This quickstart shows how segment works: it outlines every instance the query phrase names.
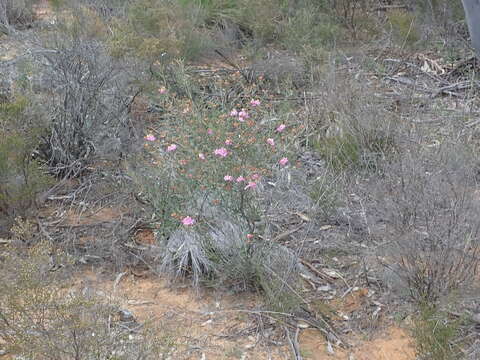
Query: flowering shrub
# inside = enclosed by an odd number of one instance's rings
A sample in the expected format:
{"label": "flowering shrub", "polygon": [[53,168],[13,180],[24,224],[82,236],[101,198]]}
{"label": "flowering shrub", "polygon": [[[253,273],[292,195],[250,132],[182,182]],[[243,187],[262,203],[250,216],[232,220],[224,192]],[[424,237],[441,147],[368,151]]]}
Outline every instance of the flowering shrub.
{"label": "flowering shrub", "polygon": [[[276,303],[282,310],[283,298],[290,299],[284,303],[292,304],[290,291],[296,286],[296,258],[279,245],[263,241],[266,215],[268,204],[263,193],[268,182],[274,182],[280,172],[290,172],[289,156],[290,148],[285,140],[288,135],[287,126],[279,120],[270,120],[270,107],[257,99],[246,99],[240,104],[226,108],[219,105],[200,108],[190,99],[186,100],[167,87],[164,92],[168,94],[168,103],[164,105],[175,115],[164,118],[159,122],[154,141],[145,137],[145,147],[155,158],[155,166],[149,165],[143,175],[137,171],[133,174],[152,207],[158,226],[157,237],[161,249],[160,260],[160,270],[176,276],[190,275],[195,286],[202,280],[213,278],[238,290],[263,290],[271,304]],[[275,254],[282,254],[288,261],[281,263]]]}
{"label": "flowering shrub", "polygon": [[[283,132],[287,126],[283,124],[263,124],[261,121],[267,110],[261,107],[261,100],[253,99],[242,105],[240,112],[235,109],[224,111],[208,111],[196,113],[185,111],[180,122],[177,118],[174,123],[165,123],[162,128],[156,146],[167,150],[161,151],[159,166],[169,170],[172,181],[169,191],[178,195],[174,197],[178,202],[166,213],[161,209],[156,209],[157,214],[165,221],[170,222],[164,217],[172,217],[186,226],[192,225],[196,221],[202,221],[201,217],[194,219],[189,217],[201,212],[202,203],[198,206],[196,201],[201,198],[220,208],[231,216],[238,216],[248,223],[251,233],[255,230],[254,224],[258,219],[261,208],[256,201],[256,192],[260,189],[263,178],[271,176],[274,170],[288,165],[287,148],[282,141]],[[149,144],[156,138],[151,134],[144,138]]]}

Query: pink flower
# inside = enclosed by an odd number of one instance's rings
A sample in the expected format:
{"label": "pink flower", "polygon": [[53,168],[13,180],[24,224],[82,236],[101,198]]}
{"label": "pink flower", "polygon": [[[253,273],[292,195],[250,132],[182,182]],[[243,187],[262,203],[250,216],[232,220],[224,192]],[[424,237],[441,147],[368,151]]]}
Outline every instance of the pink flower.
{"label": "pink flower", "polygon": [[158,92],[161,94],[165,94],[166,92],[167,91],[165,87],[162,87],[158,89]]}
{"label": "pink flower", "polygon": [[249,233],[248,235],[247,233],[247,239],[249,239],[249,240],[253,238],[254,236],[254,235]]}
{"label": "pink flower", "polygon": [[280,159],[279,162],[279,163],[281,166],[285,166],[289,161],[287,157],[284,157]]}
{"label": "pink flower", "polygon": [[188,216],[182,219],[182,224],[186,226],[190,226],[194,225],[196,221],[192,217]]}
{"label": "pink flower", "polygon": [[256,99],[253,99],[250,101],[250,105],[253,107],[259,106],[261,104],[260,100]]}
{"label": "pink flower", "polygon": [[238,183],[242,182],[246,180],[243,176],[239,176],[238,178],[237,176],[236,182]]}
{"label": "pink flower", "polygon": [[151,142],[156,140],[156,137],[154,135],[150,134],[149,133],[146,137],[145,135],[145,140],[150,141],[151,141]]}
{"label": "pink flower", "polygon": [[208,135],[212,135],[213,134],[213,130],[212,129],[208,129],[207,131]]}
{"label": "pink flower", "polygon": [[243,109],[238,113],[238,115],[239,121],[243,122],[244,120],[249,118],[250,117],[248,113],[248,112]]}
{"label": "pink flower", "polygon": [[226,141],[225,139],[225,145],[227,145],[228,146],[233,144],[232,140],[231,139],[227,139]]}
{"label": "pink flower", "polygon": [[177,149],[177,145],[173,144],[172,144],[168,146],[166,150],[168,152],[172,152],[176,150]]}
{"label": "pink flower", "polygon": [[222,148],[215,149],[214,154],[220,157],[226,157],[228,155],[228,151],[227,149],[222,147]]}
{"label": "pink flower", "polygon": [[287,127],[283,124],[280,124],[282,125],[279,125],[276,129],[277,132],[281,132]]}
{"label": "pink flower", "polygon": [[236,109],[232,109],[230,113],[230,116],[235,117],[238,115],[238,111]]}
{"label": "pink flower", "polygon": [[201,160],[205,160],[205,155],[203,153],[199,153],[198,156]]}
{"label": "pink flower", "polygon": [[260,179],[260,175],[258,174],[252,174],[251,177],[252,180],[256,180]]}
{"label": "pink flower", "polygon": [[245,186],[244,190],[246,190],[250,188],[254,189],[255,187],[256,189],[257,183],[255,182],[247,182],[249,183]]}
{"label": "pink flower", "polygon": [[225,177],[224,175],[224,180],[227,181],[232,181],[234,180],[233,176],[227,175]]}
{"label": "pink flower", "polygon": [[275,143],[273,138],[268,138],[266,141],[269,145],[274,146],[275,146]]}

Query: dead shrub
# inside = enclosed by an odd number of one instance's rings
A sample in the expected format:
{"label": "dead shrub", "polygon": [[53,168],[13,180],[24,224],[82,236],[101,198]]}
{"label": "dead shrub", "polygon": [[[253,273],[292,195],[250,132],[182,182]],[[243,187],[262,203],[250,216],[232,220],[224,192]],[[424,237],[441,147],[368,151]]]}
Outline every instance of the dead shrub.
{"label": "dead shrub", "polygon": [[478,217],[479,204],[472,196],[472,187],[475,183],[473,167],[464,148],[452,146],[420,153],[413,150],[404,154],[403,158],[385,167],[383,178],[376,183],[374,192],[380,212],[384,214],[387,227],[387,233],[392,239],[392,247],[386,252],[393,261],[388,265],[403,281],[414,300],[426,303],[434,303],[442,297],[460,289],[472,289],[480,261],[479,232],[480,223]]}
{"label": "dead shrub", "polygon": [[0,4],[0,31],[7,34],[14,28],[24,28],[28,26],[32,23],[34,19],[34,15],[33,8],[34,0],[3,0]]}
{"label": "dead shrub", "polygon": [[133,100],[140,90],[140,80],[134,73],[135,63],[114,59],[109,55],[105,44],[100,40],[90,36],[88,24],[84,22],[86,14],[79,14],[76,19],[65,24],[46,41],[43,49],[39,53],[37,60],[48,81],[47,87],[52,91],[47,110],[51,118],[49,135],[43,137],[43,143],[39,151],[48,164],[53,174],[74,176],[79,174],[96,159],[116,160],[129,153],[133,153],[141,134],[141,124],[132,122],[129,112]]}

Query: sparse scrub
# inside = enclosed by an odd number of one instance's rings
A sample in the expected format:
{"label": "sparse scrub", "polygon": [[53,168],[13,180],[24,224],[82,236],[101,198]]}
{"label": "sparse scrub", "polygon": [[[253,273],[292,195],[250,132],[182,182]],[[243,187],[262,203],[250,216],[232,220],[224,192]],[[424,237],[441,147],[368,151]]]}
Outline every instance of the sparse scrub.
{"label": "sparse scrub", "polygon": [[[224,355],[255,358],[260,347],[289,341],[296,358],[304,351],[304,329],[316,327],[328,338],[327,352],[348,343],[336,335],[372,326],[385,328],[415,305],[413,332],[418,359],[456,359],[460,351],[479,354],[470,340],[458,341],[464,333],[472,332],[478,314],[471,314],[471,322],[464,322],[461,314],[477,307],[480,215],[478,151],[477,86],[471,61],[456,63],[462,55],[437,57],[427,41],[434,40],[436,50],[449,46],[447,36],[465,36],[461,1],[439,0],[49,0],[50,8],[33,0],[0,0],[0,31],[6,33],[0,46],[0,66],[6,70],[0,100],[0,353],[28,359],[130,359],[211,358],[228,337],[246,336]],[[111,299],[134,306],[138,316],[176,321],[165,308],[183,305],[188,289],[172,302],[162,278],[190,283],[198,296],[205,287],[216,297],[189,302],[198,316],[178,345],[149,335],[152,331],[168,338],[168,329],[130,328],[118,317],[120,308]],[[118,272],[111,295],[86,287],[81,292],[67,281],[72,270],[80,264]],[[252,292],[264,299],[250,308],[252,296],[238,296],[225,304],[221,289],[231,293]],[[208,331],[221,329],[219,321],[239,315],[211,343]],[[27,28],[37,12],[46,26]],[[458,41],[451,47],[469,53],[467,42]],[[60,181],[46,192],[54,176]],[[252,329],[258,334],[250,348]],[[274,323],[281,317],[284,331]]]}
{"label": "sparse scrub", "polygon": [[423,0],[415,1],[409,0],[407,3],[410,9],[409,14],[417,19],[415,28],[417,35],[423,40],[424,44],[431,44],[432,40],[448,50],[454,49],[458,54],[459,48],[459,39],[468,37],[468,32],[466,24],[464,11],[460,0]]}
{"label": "sparse scrub", "polygon": [[188,6],[181,6],[177,1],[169,0],[142,0],[131,4],[127,7],[126,16],[115,19],[112,26],[113,35],[109,41],[111,52],[115,57],[136,56],[149,60],[160,59],[164,57],[173,58],[180,56],[190,60],[208,52],[208,43],[212,40],[204,27],[205,14],[201,7],[192,4]]}
{"label": "sparse scrub", "polygon": [[359,13],[366,11],[367,3],[369,3],[365,0],[329,0],[325,2],[327,2],[333,12],[336,16],[348,30],[352,33],[354,38],[357,37],[358,28],[359,22]]}
{"label": "sparse scrub", "polygon": [[429,20],[437,25],[446,26],[464,19],[464,14],[461,1],[439,0],[420,0],[412,1],[410,0],[410,4],[417,13],[425,20]]}
{"label": "sparse scrub", "polygon": [[323,12],[316,6],[310,5],[300,9],[291,17],[286,22],[285,26],[283,27],[280,39],[280,43],[291,51],[302,52],[313,51],[310,49],[316,49],[333,45],[337,38],[341,37],[341,28],[334,18]]}
{"label": "sparse scrub", "polygon": [[171,349],[171,343],[147,334],[148,330],[132,333],[118,315],[119,308],[105,299],[81,294],[80,290],[64,288],[60,284],[65,283],[66,271],[71,268],[71,259],[43,241],[32,248],[25,254],[17,253],[11,249],[3,253],[0,262],[1,277],[0,282],[2,289],[0,296],[0,342],[12,355],[35,359],[39,358],[46,359],[104,359],[108,358],[123,359],[163,359]]}
{"label": "sparse scrub", "polygon": [[213,49],[228,49],[249,44],[257,48],[266,44],[278,44],[290,51],[299,52],[311,51],[334,43],[340,31],[337,19],[327,11],[327,7],[314,1],[307,1],[296,3],[290,2],[280,3],[275,0],[258,1],[242,0],[233,2],[216,0],[206,1],[143,0],[131,4],[128,8],[126,16],[117,18],[114,22],[113,35],[110,44],[113,54],[120,56],[127,54],[134,54],[150,59],[157,59],[163,56],[175,57],[179,56],[184,59],[193,60],[213,54]]}

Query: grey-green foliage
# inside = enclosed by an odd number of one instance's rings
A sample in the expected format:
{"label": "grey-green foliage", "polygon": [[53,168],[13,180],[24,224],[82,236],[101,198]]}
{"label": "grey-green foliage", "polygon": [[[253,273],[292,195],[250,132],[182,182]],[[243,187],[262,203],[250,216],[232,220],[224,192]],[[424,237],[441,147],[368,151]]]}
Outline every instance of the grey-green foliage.
{"label": "grey-green foliage", "polygon": [[[183,227],[172,233],[162,248],[160,258],[160,269],[176,277],[190,277],[194,285],[207,284],[214,286],[224,286],[237,291],[257,291],[263,294],[269,306],[280,311],[293,311],[298,307],[300,299],[296,292],[298,282],[299,266],[298,259],[295,254],[288,249],[273,242],[256,239],[252,241],[247,240],[248,226],[239,218],[232,218],[219,211],[206,209],[203,213],[206,217],[203,224],[198,224],[191,228]],[[214,213],[217,215],[208,217]]]}

